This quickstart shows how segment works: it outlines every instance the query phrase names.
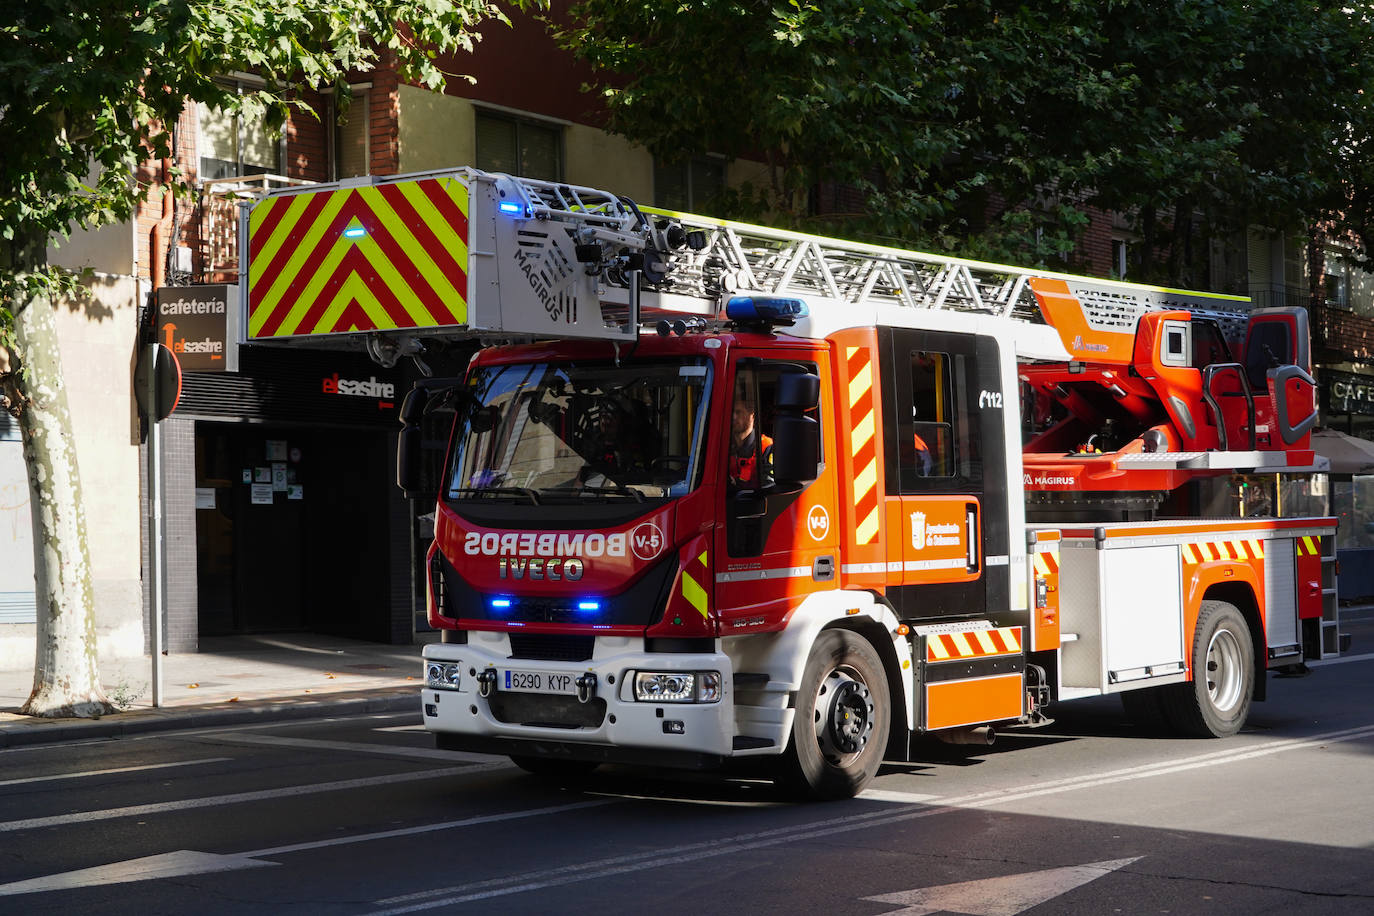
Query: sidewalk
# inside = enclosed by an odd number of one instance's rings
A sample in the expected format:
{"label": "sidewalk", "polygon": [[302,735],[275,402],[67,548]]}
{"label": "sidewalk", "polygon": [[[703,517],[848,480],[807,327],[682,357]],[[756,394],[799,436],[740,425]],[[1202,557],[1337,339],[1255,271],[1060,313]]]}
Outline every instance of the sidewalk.
{"label": "sidewalk", "polygon": [[285,634],[201,639],[199,653],[164,655],[162,706],[152,708],[152,663],[149,656],[103,667],[100,673],[107,696],[122,711],[97,719],[41,719],[17,714],[32,689],[32,669],[0,670],[0,748],[77,739],[106,738],[173,729],[418,709],[418,692],[421,686],[421,645],[387,645],[312,634]]}

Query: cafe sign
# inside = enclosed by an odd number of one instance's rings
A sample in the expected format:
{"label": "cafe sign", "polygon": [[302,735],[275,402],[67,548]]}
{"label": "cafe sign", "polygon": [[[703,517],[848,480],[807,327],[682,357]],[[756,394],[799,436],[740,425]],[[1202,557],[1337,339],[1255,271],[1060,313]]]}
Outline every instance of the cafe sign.
{"label": "cafe sign", "polygon": [[175,353],[182,369],[192,371],[233,372],[239,370],[237,357],[239,297],[237,285],[202,285],[181,287],[164,287],[157,290],[157,341]]}
{"label": "cafe sign", "polygon": [[1328,410],[1332,413],[1349,413],[1365,415],[1374,415],[1374,377],[1331,370],[1321,369],[1320,373],[1326,392]]}

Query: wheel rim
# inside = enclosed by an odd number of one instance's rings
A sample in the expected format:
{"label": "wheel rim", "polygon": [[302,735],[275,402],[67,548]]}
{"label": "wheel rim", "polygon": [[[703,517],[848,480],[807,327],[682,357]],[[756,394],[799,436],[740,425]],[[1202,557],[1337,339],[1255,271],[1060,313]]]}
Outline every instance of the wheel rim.
{"label": "wheel rim", "polygon": [[1206,683],[1209,699],[1216,710],[1224,712],[1234,709],[1240,702],[1244,678],[1242,670],[1243,656],[1238,638],[1232,631],[1223,628],[1214,633],[1209,642],[1206,655]]}
{"label": "wheel rim", "polygon": [[860,674],[852,668],[842,667],[833,670],[823,679],[818,689],[814,709],[816,737],[822,754],[831,764],[845,765],[863,752],[874,730],[875,720],[875,705],[871,692]]}

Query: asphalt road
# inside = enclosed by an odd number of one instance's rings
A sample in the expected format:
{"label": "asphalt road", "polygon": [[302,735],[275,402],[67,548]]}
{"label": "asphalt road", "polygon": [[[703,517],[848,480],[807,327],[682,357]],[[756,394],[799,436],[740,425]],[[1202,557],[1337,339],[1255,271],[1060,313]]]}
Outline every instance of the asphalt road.
{"label": "asphalt road", "polygon": [[1061,705],[1053,727],[1005,735],[989,750],[932,748],[919,763],[888,766],[865,797],[843,803],[799,805],[782,801],[766,783],[607,767],[576,790],[548,786],[502,760],[440,753],[410,715],[198,731],[0,751],[0,913],[635,913],[1046,914],[1374,913],[1374,654],[1316,667],[1309,677],[1276,679],[1241,735],[1220,742],[1151,737],[1126,724],[1112,698]]}

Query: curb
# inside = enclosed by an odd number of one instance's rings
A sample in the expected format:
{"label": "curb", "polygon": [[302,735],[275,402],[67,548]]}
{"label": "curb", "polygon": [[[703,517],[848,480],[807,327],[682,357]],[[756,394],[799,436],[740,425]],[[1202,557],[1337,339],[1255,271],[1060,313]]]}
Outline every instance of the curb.
{"label": "curb", "polygon": [[91,739],[114,739],[156,732],[341,716],[418,711],[419,687],[408,687],[342,694],[327,698],[250,700],[236,703],[140,710],[117,713],[97,719],[35,719],[0,725],[0,749]]}

